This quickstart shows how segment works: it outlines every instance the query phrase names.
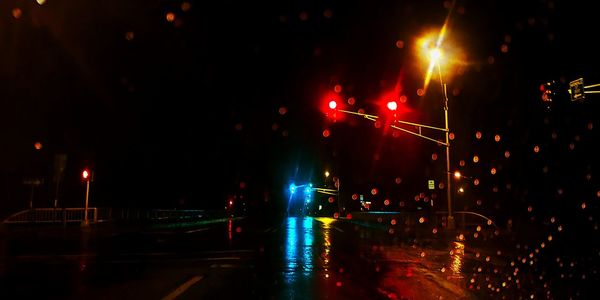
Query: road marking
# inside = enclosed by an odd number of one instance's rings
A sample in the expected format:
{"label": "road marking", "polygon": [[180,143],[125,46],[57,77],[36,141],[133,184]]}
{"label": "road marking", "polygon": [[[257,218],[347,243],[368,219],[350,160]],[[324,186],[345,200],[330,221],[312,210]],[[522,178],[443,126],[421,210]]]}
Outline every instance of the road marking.
{"label": "road marking", "polygon": [[338,231],[343,233],[344,231],[341,229],[335,226],[330,226],[333,228]]}
{"label": "road marking", "polygon": [[200,258],[200,260],[210,261],[221,260],[239,260],[242,258],[238,257],[209,257],[205,258]]}
{"label": "road marking", "polygon": [[184,232],[188,234],[191,233],[199,232],[209,230],[209,228],[201,228],[199,229],[191,230]]}
{"label": "road marking", "polygon": [[173,300],[180,296],[182,294],[193,285],[200,281],[204,277],[200,276],[194,276],[194,277],[190,279],[171,292],[171,293],[166,296],[161,299],[163,300]]}
{"label": "road marking", "polygon": [[237,267],[237,265],[229,264],[213,264],[209,267],[212,268],[233,268]]}

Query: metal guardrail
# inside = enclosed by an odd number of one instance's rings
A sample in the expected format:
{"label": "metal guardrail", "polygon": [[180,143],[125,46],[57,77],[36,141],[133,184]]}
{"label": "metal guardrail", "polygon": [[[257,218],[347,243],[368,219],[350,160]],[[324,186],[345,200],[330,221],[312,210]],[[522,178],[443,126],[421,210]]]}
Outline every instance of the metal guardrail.
{"label": "metal guardrail", "polygon": [[[85,212],[85,208],[33,208],[18,212],[10,216],[3,221],[4,224],[24,224],[47,223],[68,223],[81,222],[84,220]],[[98,208],[88,208],[87,212],[90,223],[98,223]]]}
{"label": "metal guardrail", "polygon": [[[225,216],[223,212],[219,211],[163,209],[140,209],[118,208],[88,208],[88,219],[90,223],[95,223],[112,221],[119,222],[152,222],[184,222]],[[33,208],[18,212],[5,219],[2,223],[7,224],[52,224],[61,224],[81,222],[84,220],[84,208]]]}
{"label": "metal guardrail", "polygon": [[200,210],[180,210],[158,209],[148,210],[140,209],[118,208],[110,208],[106,209],[102,209],[101,212],[102,219],[114,221],[147,221],[154,222],[158,221],[161,222],[195,220],[214,216],[215,212]]}

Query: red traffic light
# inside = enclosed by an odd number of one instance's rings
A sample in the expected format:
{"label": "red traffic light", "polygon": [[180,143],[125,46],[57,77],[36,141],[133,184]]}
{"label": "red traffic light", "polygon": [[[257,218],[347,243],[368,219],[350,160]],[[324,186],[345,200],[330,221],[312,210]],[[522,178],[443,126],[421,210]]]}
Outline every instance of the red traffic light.
{"label": "red traffic light", "polygon": [[329,103],[329,108],[332,109],[336,109],[337,105],[337,102],[335,100],[331,100]]}
{"label": "red traffic light", "polygon": [[82,172],[82,179],[85,181],[89,181],[90,179],[90,175],[91,177],[90,171],[88,169],[84,169]]}
{"label": "red traffic light", "polygon": [[392,111],[396,111],[398,107],[398,105],[396,101],[391,101],[387,102],[387,108]]}

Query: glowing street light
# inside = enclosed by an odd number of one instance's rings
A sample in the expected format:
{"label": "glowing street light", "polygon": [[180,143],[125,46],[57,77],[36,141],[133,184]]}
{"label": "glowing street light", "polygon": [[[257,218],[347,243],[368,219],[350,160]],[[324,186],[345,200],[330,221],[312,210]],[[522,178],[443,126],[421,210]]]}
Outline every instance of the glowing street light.
{"label": "glowing street light", "polygon": [[330,175],[329,171],[325,171],[325,174],[324,174],[327,179]]}
{"label": "glowing street light", "polygon": [[429,57],[432,63],[434,64],[438,64],[442,54],[441,50],[438,48],[434,48],[429,50]]}

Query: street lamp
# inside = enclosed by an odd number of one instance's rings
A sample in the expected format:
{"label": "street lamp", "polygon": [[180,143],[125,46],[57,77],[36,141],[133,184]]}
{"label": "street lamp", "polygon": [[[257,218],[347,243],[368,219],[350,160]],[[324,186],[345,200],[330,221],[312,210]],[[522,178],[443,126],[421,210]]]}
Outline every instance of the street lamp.
{"label": "street lamp", "polygon": [[[450,146],[449,135],[448,106],[447,85],[444,83],[441,70],[441,59],[443,55],[440,46],[443,40],[446,29],[446,23],[443,27],[441,30],[433,48],[426,49],[428,52],[428,56],[430,60],[425,81],[425,86],[428,85],[433,70],[437,65],[437,69],[440,83],[443,94],[444,106],[444,117],[445,125],[444,129],[445,135],[446,161],[447,197],[448,206],[447,227],[454,230],[455,226],[454,218],[452,214],[452,197],[451,178],[452,174],[450,170]],[[453,175],[460,177],[460,172],[458,172]]]}

